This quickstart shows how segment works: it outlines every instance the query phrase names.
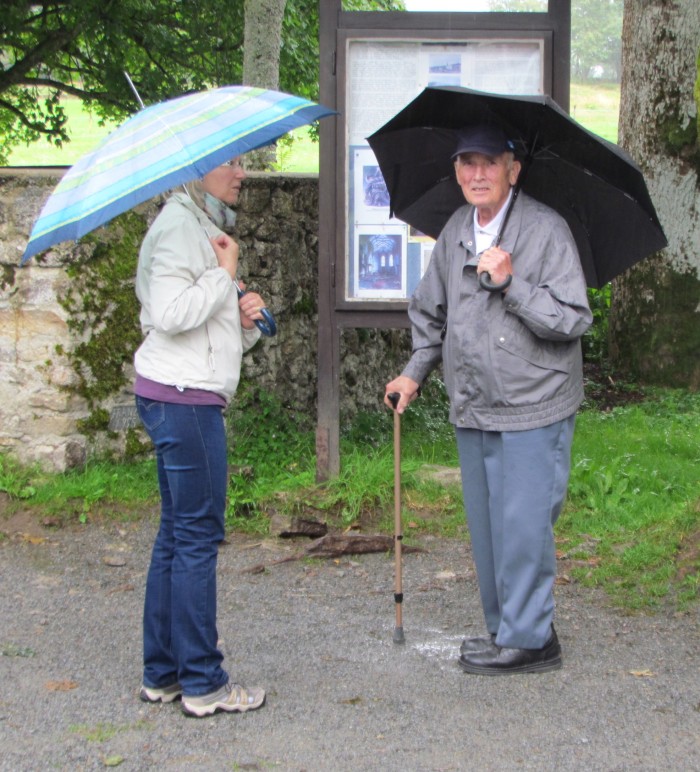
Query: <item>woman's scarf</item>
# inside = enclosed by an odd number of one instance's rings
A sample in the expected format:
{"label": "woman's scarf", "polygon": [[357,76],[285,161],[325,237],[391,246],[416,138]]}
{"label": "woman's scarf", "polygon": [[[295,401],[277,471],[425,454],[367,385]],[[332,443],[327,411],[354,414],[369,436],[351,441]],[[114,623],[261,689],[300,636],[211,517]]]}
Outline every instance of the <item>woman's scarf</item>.
{"label": "woman's scarf", "polygon": [[219,229],[229,234],[233,231],[235,224],[237,215],[236,211],[219,199],[204,190],[200,180],[196,180],[184,186],[186,192],[190,198],[209,218]]}

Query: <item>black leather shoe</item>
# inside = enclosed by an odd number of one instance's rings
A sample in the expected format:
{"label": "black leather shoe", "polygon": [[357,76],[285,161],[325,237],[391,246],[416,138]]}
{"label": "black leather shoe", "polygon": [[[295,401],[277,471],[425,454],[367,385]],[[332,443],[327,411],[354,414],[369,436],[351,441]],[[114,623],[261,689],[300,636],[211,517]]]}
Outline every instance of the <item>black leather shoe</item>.
{"label": "black leather shoe", "polygon": [[504,675],[514,673],[544,672],[562,668],[561,650],[555,630],[552,627],[552,636],[542,649],[520,649],[494,646],[494,648],[479,652],[467,653],[461,655],[458,661],[459,666],[466,672],[474,674],[495,675]]}
{"label": "black leather shoe", "polygon": [[484,636],[465,638],[460,645],[460,655],[485,651],[495,648],[495,643],[496,635],[491,633],[490,635]]}

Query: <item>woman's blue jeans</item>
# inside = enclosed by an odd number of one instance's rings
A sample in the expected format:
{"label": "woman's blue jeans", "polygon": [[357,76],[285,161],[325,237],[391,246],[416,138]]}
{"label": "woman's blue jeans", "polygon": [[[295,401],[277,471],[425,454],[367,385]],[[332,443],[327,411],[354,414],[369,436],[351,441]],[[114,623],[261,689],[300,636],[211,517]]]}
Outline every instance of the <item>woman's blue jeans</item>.
{"label": "woman's blue jeans", "polygon": [[224,519],[227,479],[227,454],[224,422],[221,408],[216,406],[199,406],[164,403],[136,396],[136,403],[140,417],[155,446],[161,501],[161,520],[154,546],[147,578],[143,618],[144,684],[152,688],[162,688],[179,681],[186,696],[198,696],[217,690],[229,680],[221,665],[223,657],[217,646],[216,609],[216,572],[218,547],[224,536]]}

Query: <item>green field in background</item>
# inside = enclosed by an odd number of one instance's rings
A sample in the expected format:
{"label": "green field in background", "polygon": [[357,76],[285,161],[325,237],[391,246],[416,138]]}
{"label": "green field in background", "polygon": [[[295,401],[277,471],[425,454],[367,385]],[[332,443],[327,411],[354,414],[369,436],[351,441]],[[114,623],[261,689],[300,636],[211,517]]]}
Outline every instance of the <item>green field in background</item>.
{"label": "green field in background", "polygon": [[[82,108],[80,101],[74,98],[65,98],[64,104],[68,117],[68,124],[71,141],[61,148],[57,148],[45,141],[35,143],[28,147],[17,148],[10,155],[10,166],[71,166],[84,154],[92,150],[114,126],[99,126],[97,119]],[[619,84],[579,84],[571,83],[570,114],[580,123],[590,130],[613,142],[617,140],[619,101]],[[313,173],[318,171],[318,143],[311,140],[305,127],[293,132],[294,140],[290,147],[282,145],[279,151],[280,171]]]}

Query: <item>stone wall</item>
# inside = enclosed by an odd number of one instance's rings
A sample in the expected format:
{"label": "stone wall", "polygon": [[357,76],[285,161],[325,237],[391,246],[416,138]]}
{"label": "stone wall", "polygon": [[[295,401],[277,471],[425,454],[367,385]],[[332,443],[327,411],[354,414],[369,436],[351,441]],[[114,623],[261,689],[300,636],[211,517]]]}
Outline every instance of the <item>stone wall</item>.
{"label": "stone wall", "polygon": [[[111,429],[123,429],[131,425],[133,398],[127,386],[90,404],[77,390],[81,380],[69,355],[96,331],[75,329],[64,301],[75,285],[65,267],[88,258],[97,245],[124,249],[124,231],[133,229],[135,216],[144,230],[158,212],[158,201],[139,206],[126,224],[119,219],[83,242],[62,244],[20,269],[19,263],[31,226],[62,170],[5,170],[0,170],[0,364],[0,451],[10,451],[23,462],[38,462],[46,468],[59,471],[83,464],[106,438],[82,432],[80,423],[98,406],[112,415]],[[315,175],[250,174],[239,207],[237,237],[241,246],[241,278],[265,296],[278,321],[278,335],[263,339],[244,360],[242,384],[255,383],[277,395],[304,426],[311,428],[316,420],[318,183]],[[407,331],[353,330],[344,330],[341,340],[341,420],[346,423],[357,411],[379,410],[385,381],[399,371],[410,345]],[[127,384],[132,379],[130,350],[123,363]],[[131,323],[137,324],[138,305],[134,296]],[[132,246],[128,259],[134,259],[138,246]]]}

